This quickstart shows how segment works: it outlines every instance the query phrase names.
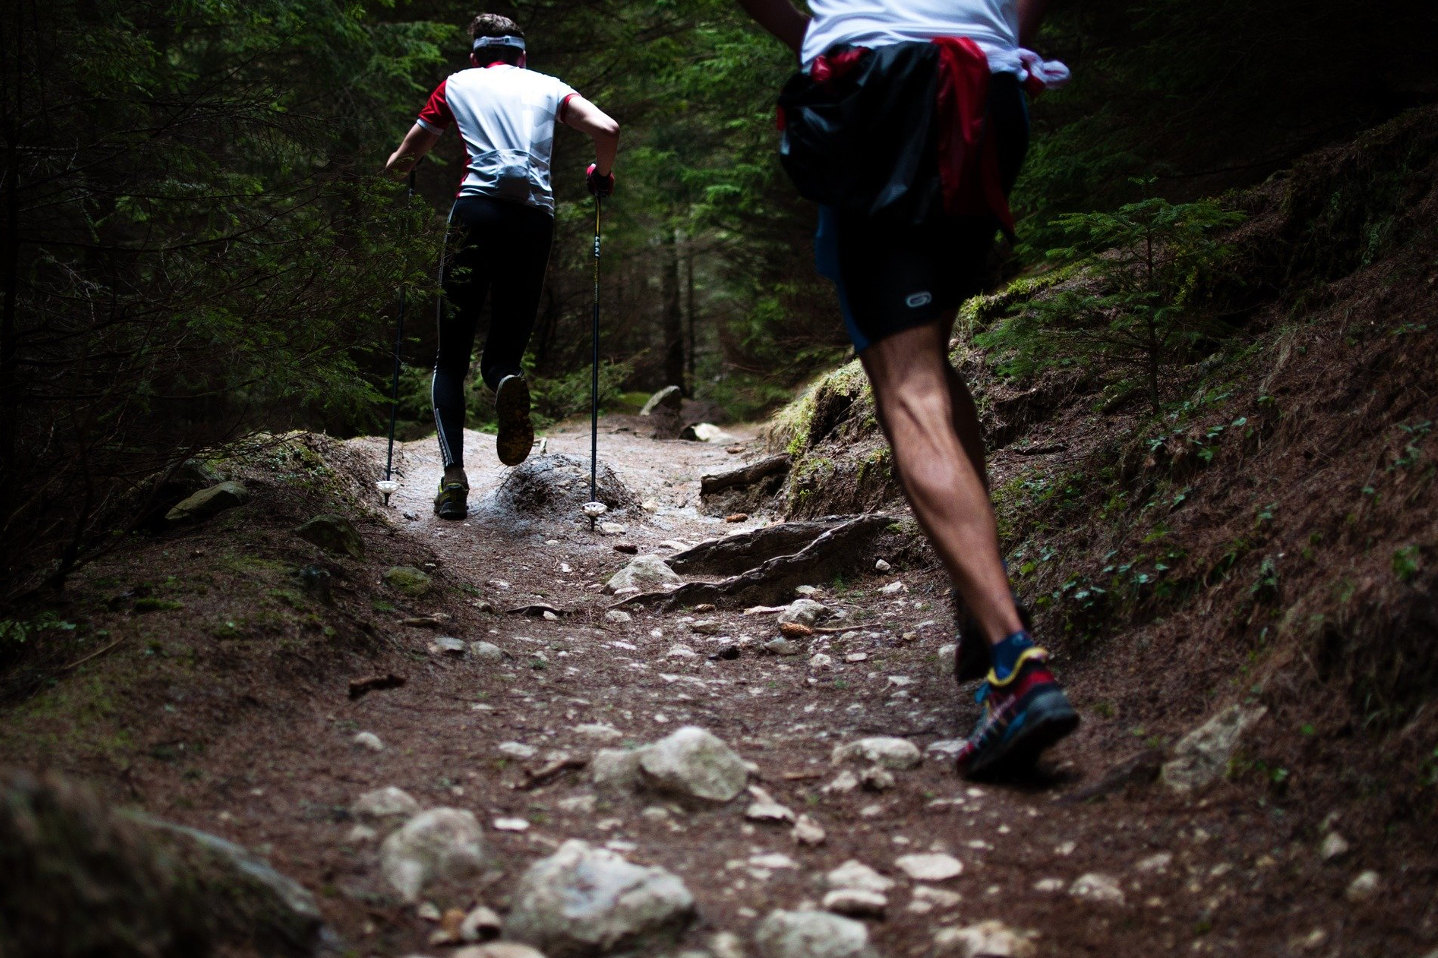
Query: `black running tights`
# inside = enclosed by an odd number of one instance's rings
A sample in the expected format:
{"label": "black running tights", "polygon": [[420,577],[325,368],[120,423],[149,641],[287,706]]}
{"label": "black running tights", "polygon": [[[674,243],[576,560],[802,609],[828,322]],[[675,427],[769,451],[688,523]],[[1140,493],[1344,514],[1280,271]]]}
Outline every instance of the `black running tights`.
{"label": "black running tights", "polygon": [[463,465],[464,389],[484,301],[490,300],[490,324],[482,348],[480,370],[483,381],[493,390],[504,376],[521,373],[521,360],[534,326],[554,231],[554,216],[539,208],[477,196],[458,198],[450,214],[450,228],[440,278],[445,297],[439,311],[437,356],[432,383],[432,400],[444,466]]}

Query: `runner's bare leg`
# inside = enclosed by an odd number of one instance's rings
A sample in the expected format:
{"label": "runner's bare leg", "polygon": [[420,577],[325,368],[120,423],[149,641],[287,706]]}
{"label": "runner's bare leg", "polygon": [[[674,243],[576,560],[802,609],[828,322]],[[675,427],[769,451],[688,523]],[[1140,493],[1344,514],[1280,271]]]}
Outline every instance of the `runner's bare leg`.
{"label": "runner's bare leg", "polygon": [[944,321],[891,334],[868,347],[860,357],[874,390],[881,425],[890,442],[902,488],[919,522],[945,566],[961,599],[974,615],[991,646],[1022,628],[999,553],[996,523],[983,472],[983,450],[976,409],[968,389],[950,366],[947,355],[950,322]]}

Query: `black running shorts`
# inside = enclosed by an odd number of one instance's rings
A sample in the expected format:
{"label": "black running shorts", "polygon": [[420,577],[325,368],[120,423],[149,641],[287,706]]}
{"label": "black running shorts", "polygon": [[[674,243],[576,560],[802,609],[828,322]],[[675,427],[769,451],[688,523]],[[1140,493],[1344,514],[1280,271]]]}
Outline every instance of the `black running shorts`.
{"label": "black running shorts", "polygon": [[[987,260],[998,226],[991,217],[955,217],[920,226],[884,222],[821,205],[815,243],[817,272],[835,282],[846,326],[857,353],[884,337],[952,315],[965,300],[982,290]],[[988,133],[996,139],[1001,178],[1005,194],[1013,187],[1028,146],[1027,102],[1016,76],[1004,73],[991,76],[987,108]]]}

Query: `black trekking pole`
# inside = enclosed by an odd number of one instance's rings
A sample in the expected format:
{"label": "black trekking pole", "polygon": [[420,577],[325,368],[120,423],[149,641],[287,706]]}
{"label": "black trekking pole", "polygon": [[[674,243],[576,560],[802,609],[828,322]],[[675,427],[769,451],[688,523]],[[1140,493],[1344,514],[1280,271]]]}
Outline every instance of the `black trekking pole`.
{"label": "black trekking pole", "polygon": [[[399,381],[401,371],[406,297],[402,285],[399,294],[399,302],[396,339],[394,349],[394,363],[392,383],[391,412],[389,427],[387,457],[384,479],[375,484],[383,497],[384,506],[388,506],[390,495],[397,491],[399,483],[392,479],[393,455],[397,416]],[[412,202],[415,190],[415,171],[413,167],[408,174],[407,200]]]}
{"label": "black trekking pole", "polygon": [[593,247],[594,271],[594,294],[592,332],[591,422],[591,464],[590,501],[584,504],[583,512],[591,520],[591,531],[595,528],[598,518],[606,512],[608,508],[597,498],[597,427],[599,392],[600,273],[599,269],[601,249],[601,214],[602,196],[595,192],[595,229]]}

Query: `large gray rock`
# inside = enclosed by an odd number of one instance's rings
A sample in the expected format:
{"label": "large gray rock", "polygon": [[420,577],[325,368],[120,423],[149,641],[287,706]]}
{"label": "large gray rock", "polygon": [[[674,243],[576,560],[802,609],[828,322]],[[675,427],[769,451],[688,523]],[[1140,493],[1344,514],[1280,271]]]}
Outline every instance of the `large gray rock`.
{"label": "large gray rock", "polygon": [[662,557],[655,555],[637,556],[624,568],[611,577],[605,586],[605,592],[612,594],[625,588],[637,588],[643,591],[646,587],[674,585],[682,584],[682,579],[672,571]]}
{"label": "large gray rock", "polygon": [[473,812],[439,807],[416,816],[387,838],[381,847],[381,867],[383,876],[408,904],[417,901],[423,889],[435,881],[460,880],[478,873],[484,866],[486,859],[481,827]]}
{"label": "large gray rock", "polygon": [[1261,706],[1249,708],[1236,704],[1223,710],[1179,741],[1173,751],[1173,758],[1162,766],[1160,776],[1165,785],[1177,792],[1183,793],[1205,787],[1223,776],[1243,734],[1266,714],[1266,708]]}
{"label": "large gray rock", "polygon": [[590,764],[590,772],[593,783],[597,788],[625,792],[632,792],[638,788],[639,763],[643,753],[643,749],[599,749],[592,758]]}
{"label": "large gray rock", "polygon": [[539,947],[549,958],[581,958],[621,951],[652,955],[678,940],[695,916],[694,899],[679,878],[661,868],[637,866],[611,850],[593,848],[583,841],[569,840],[552,855],[531,865],[512,894],[513,905],[505,924],[505,937]]}
{"label": "large gray rock", "polygon": [[332,554],[345,554],[357,559],[362,559],[365,554],[364,542],[359,533],[345,517],[333,514],[322,514],[311,519],[295,529],[295,534]]}
{"label": "large gray rock", "polygon": [[755,933],[755,941],[760,958],[878,958],[878,954],[869,943],[867,928],[861,922],[822,911],[794,911],[776,910],[768,915],[760,924]]}
{"label": "large gray rock", "polygon": [[166,516],[166,521],[173,524],[197,521],[209,518],[225,510],[236,507],[248,502],[250,495],[246,487],[240,482],[228,481],[195,493],[172,508]]}
{"label": "large gray rock", "polygon": [[720,739],[703,729],[687,725],[644,749],[639,759],[639,779],[643,786],[684,798],[721,803],[730,801],[743,791],[747,782],[748,772],[739,756]]}

